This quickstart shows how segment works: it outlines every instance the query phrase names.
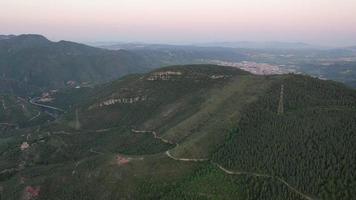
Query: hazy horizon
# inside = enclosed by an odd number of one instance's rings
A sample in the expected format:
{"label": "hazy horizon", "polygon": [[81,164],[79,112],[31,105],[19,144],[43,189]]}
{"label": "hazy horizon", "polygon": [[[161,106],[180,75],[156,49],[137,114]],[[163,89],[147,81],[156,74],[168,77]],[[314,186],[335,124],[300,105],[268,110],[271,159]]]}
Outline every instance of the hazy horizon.
{"label": "hazy horizon", "polygon": [[122,0],[118,1],[110,0],[103,1],[95,0],[88,1],[82,0],[64,0],[60,1],[32,0],[14,0],[8,1],[0,0],[0,34],[17,34],[30,33],[41,34],[52,40],[68,40],[82,42],[138,42],[153,43],[186,44],[217,42],[235,42],[242,41],[265,42],[273,41],[288,42],[300,42],[317,45],[330,46],[349,46],[356,45],[356,1],[348,0],[265,0],[197,0],[193,1],[183,0],[155,0],[154,2],[146,0]]}

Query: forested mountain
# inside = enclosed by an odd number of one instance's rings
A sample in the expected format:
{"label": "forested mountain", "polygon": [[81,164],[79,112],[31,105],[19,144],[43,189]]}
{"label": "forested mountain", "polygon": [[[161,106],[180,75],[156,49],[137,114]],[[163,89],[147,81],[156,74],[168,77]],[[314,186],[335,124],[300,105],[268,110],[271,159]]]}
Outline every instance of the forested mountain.
{"label": "forested mountain", "polygon": [[[40,35],[2,35],[0,41],[0,93],[24,96],[31,96],[48,89],[56,89],[65,87],[90,86],[112,80],[128,74],[147,71],[158,67],[196,63],[227,64],[253,70],[260,68],[267,72],[276,69],[281,72],[290,71],[308,74],[314,76],[339,81],[354,87],[356,83],[355,66],[355,53],[349,48],[324,50],[305,48],[282,48],[270,49],[266,48],[252,49],[242,49],[227,47],[208,47],[150,44],[121,44],[104,47],[112,50],[91,47],[85,45],[67,41],[53,42]],[[250,63],[242,63],[246,60]]]}
{"label": "forested mountain", "polygon": [[135,43],[107,44],[100,47],[111,49],[126,49],[141,56],[147,64],[153,65],[156,63],[160,66],[164,66],[181,64],[215,64],[232,66],[244,69],[254,73],[257,71],[262,71],[266,73],[284,73],[288,72],[308,74],[315,77],[342,82],[352,87],[356,87],[356,64],[355,66],[356,56],[355,51],[350,48],[319,48],[300,43],[280,43],[276,42],[266,43],[257,43],[255,48],[249,47],[252,43],[247,42],[245,43],[225,43],[197,44],[197,46],[187,45],[169,45],[155,44]]}
{"label": "forested mountain", "polygon": [[32,87],[38,90],[45,88],[61,88],[70,85],[94,84],[114,79],[133,72],[142,72],[148,69],[139,56],[124,50],[116,51],[105,50],[67,41],[51,42],[44,37],[39,35],[19,35],[0,40],[0,81],[5,82],[9,87],[0,86],[0,92],[5,92],[12,91],[16,94],[24,92],[24,87]]}
{"label": "forested mountain", "polygon": [[[281,82],[283,89],[281,93],[281,85],[274,85],[266,94],[247,108],[241,118],[239,124],[222,147],[214,154],[213,158],[216,162],[221,163],[228,168],[240,171],[252,171],[263,174],[269,174],[280,177],[316,199],[354,199],[356,195],[355,175],[352,170],[356,165],[355,143],[356,135],[356,92],[337,83],[327,82],[302,76],[290,76]],[[276,99],[283,99],[281,103],[276,103]],[[282,105],[283,111],[276,112]]]}
{"label": "forested mountain", "polygon": [[9,39],[16,36],[13,35],[0,35],[0,40],[7,39]]}
{"label": "forested mountain", "polygon": [[322,65],[322,64],[305,64],[299,68],[306,73],[307,73],[311,75],[325,79],[330,79],[342,82],[352,87],[356,88],[356,62],[354,61],[350,61],[348,62],[340,62]]}
{"label": "forested mountain", "polygon": [[54,121],[18,129],[7,129],[0,134],[0,175],[1,197],[5,199],[17,199],[25,197],[29,199],[247,199],[308,200],[327,199],[348,200],[356,198],[355,157],[356,91],[337,83],[299,75],[281,75],[259,76],[234,68],[210,65],[190,65],[165,67],[143,74],[133,74],[108,83],[88,88],[58,90],[46,104],[66,111]]}
{"label": "forested mountain", "polygon": [[197,64],[207,64],[211,60],[221,60],[233,62],[239,62],[250,59],[247,52],[241,49],[228,48],[222,47],[204,47],[184,45],[175,45],[153,44],[129,43],[124,43],[120,44],[115,44],[102,46],[98,45],[102,48],[114,50],[124,49],[139,55],[144,59],[146,63],[151,64],[159,64],[160,67],[172,65]]}
{"label": "forested mountain", "polygon": [[39,108],[30,104],[27,100],[23,98],[10,95],[0,95],[0,132],[4,131],[9,128],[22,128],[42,124],[46,122],[52,118],[46,114]]}

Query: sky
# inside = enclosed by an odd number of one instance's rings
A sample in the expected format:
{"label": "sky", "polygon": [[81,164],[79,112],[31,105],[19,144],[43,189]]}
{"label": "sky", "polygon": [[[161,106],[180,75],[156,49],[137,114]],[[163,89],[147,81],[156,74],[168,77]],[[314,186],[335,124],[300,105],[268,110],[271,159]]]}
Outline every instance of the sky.
{"label": "sky", "polygon": [[0,34],[12,34],[33,33],[42,34],[53,40],[67,40],[87,42],[104,41],[174,43],[191,43],[237,41],[281,41],[302,42],[332,46],[341,46],[356,45],[356,0],[0,0]]}

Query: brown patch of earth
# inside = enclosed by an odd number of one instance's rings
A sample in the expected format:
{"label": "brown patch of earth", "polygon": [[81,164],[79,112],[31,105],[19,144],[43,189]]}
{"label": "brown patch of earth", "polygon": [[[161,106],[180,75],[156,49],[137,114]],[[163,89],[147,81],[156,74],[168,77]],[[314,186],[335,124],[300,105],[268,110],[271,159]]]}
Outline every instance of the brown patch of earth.
{"label": "brown patch of earth", "polygon": [[40,192],[40,186],[26,186],[23,197],[23,200],[30,200],[34,199],[38,197]]}
{"label": "brown patch of earth", "polygon": [[30,146],[27,142],[23,142],[20,147],[21,150],[23,151],[30,147]]}
{"label": "brown patch of earth", "polygon": [[126,158],[121,155],[117,155],[116,157],[116,161],[117,165],[122,166],[120,165],[124,165],[130,162],[130,159],[128,158]]}

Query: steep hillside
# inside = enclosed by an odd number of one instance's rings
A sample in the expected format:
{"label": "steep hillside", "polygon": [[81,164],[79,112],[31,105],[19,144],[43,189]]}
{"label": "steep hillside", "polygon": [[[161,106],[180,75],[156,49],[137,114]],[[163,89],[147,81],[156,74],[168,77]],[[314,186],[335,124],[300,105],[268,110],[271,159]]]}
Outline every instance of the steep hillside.
{"label": "steep hillside", "polygon": [[15,80],[3,79],[0,78],[0,94],[6,94],[23,96],[26,95],[33,96],[31,95],[37,94],[41,91],[39,87],[32,85],[30,85],[25,82]]}
{"label": "steep hillside", "polygon": [[52,118],[46,114],[41,110],[34,106],[28,103],[26,99],[10,95],[0,95],[0,131],[4,131],[5,129],[12,128],[22,128],[27,126],[31,126],[43,123]]}
{"label": "steep hillside", "polygon": [[270,78],[254,76],[246,72],[233,68],[204,65],[191,65],[193,66],[163,68],[144,75],[132,75],[113,83],[95,89],[91,93],[92,97],[81,101],[82,105],[78,106],[76,112],[65,116],[68,124],[76,124],[77,118],[82,129],[96,130],[117,127],[125,127],[132,129],[155,131],[161,136],[174,143],[181,143],[173,152],[190,157],[205,157],[224,139],[224,135],[239,118],[240,109],[245,105],[255,100],[275,78]]}
{"label": "steep hillside", "polygon": [[[21,93],[25,90],[21,88],[23,84],[31,86],[39,90],[45,88],[59,88],[69,86],[86,85],[111,80],[133,72],[141,72],[145,70],[145,66],[139,56],[126,51],[110,51],[65,41],[55,42],[51,42],[44,37],[39,35],[22,35],[14,37],[8,39],[0,40],[0,77],[1,81],[12,81],[18,84],[6,89]],[[1,93],[7,90],[1,89]]]}
{"label": "steep hillside", "polygon": [[49,105],[65,109],[66,113],[55,121],[24,129],[12,130],[0,135],[0,177],[1,195],[6,199],[18,199],[28,195],[32,199],[244,199],[253,200],[286,199],[297,200],[336,199],[347,200],[355,198],[355,178],[353,172],[355,164],[355,126],[356,92],[338,83],[297,75],[257,76],[234,68],[209,65],[191,65],[166,67],[144,74],[129,75],[113,82],[91,88],[72,89],[56,93],[54,101]]}
{"label": "steep hillside", "polygon": [[321,64],[305,64],[300,67],[301,70],[308,74],[316,77],[320,77],[324,79],[334,80],[345,84],[355,88],[356,86],[356,63],[355,61],[349,62],[351,61],[347,62],[340,62],[329,64],[319,65]]}
{"label": "steep hillside", "polygon": [[16,36],[12,35],[0,35],[0,40],[9,39]]}
{"label": "steep hillside", "polygon": [[279,84],[272,87],[267,94],[246,108],[236,129],[231,133],[230,137],[213,156],[213,160],[231,170],[253,172],[272,175],[281,178],[302,191],[313,196],[317,199],[356,199],[356,178],[353,170],[356,165],[355,143],[356,139],[356,92],[339,84],[310,78],[302,76],[290,76]]}

